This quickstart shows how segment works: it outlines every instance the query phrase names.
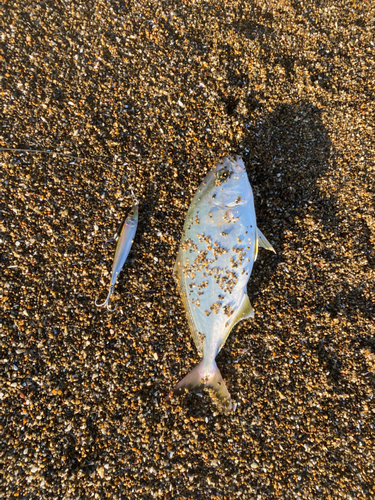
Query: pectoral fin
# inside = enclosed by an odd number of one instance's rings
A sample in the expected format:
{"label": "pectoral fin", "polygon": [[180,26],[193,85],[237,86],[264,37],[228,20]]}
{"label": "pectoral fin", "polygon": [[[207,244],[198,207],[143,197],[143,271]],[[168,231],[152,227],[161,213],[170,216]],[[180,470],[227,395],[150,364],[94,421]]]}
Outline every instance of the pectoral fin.
{"label": "pectoral fin", "polygon": [[257,228],[257,236],[259,247],[272,251],[275,253],[276,253],[274,249],[270,243],[260,230],[261,229]]}

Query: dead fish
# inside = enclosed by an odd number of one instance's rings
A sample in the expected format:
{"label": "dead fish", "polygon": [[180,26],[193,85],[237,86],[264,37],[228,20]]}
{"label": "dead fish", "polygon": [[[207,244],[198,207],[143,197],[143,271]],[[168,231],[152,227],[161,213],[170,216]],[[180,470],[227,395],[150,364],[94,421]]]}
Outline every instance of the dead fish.
{"label": "dead fish", "polygon": [[96,307],[101,307],[105,306],[109,311],[113,312],[117,307],[117,306],[113,309],[109,309],[109,300],[114,290],[117,278],[128,256],[132,246],[136,232],[138,221],[138,200],[135,199],[135,201],[128,216],[123,219],[116,233],[112,239],[107,241],[114,241],[119,237],[112,267],[111,282],[107,299],[101,304],[97,304],[97,299],[95,302]]}
{"label": "dead fish", "polygon": [[187,214],[182,238],[174,270],[175,277],[184,306],[190,329],[197,349],[202,359],[196,367],[176,385],[171,395],[179,395],[186,391],[196,391],[203,387],[207,387],[216,402],[227,412],[233,409],[231,398],[217,365],[215,359],[235,324],[244,319],[253,317],[254,313],[247,294],[247,284],[260,247],[273,251],[273,247],[257,227],[253,194],[243,161],[238,155],[235,159],[228,156],[223,159],[206,177],[193,198]]}

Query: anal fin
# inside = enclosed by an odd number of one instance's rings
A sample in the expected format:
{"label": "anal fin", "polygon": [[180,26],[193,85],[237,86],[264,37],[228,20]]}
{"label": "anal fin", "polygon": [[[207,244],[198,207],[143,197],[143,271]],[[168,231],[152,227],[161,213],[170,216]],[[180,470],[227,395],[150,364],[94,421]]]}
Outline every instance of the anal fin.
{"label": "anal fin", "polygon": [[253,318],[254,316],[254,311],[249,299],[248,295],[245,292],[240,306],[233,320],[233,326],[239,321],[243,319]]}
{"label": "anal fin", "polygon": [[231,322],[228,326],[228,329],[224,338],[219,348],[219,352],[220,351],[229,335],[233,327],[240,321],[244,319],[254,318],[254,311],[248,296],[245,291],[242,301]]}

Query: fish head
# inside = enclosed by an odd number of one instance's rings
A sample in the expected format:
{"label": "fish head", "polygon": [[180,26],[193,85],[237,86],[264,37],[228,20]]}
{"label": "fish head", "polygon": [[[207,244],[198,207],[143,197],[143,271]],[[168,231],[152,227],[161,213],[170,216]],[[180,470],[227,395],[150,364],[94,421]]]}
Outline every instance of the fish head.
{"label": "fish head", "polygon": [[138,204],[134,204],[131,208],[131,209],[127,218],[127,224],[129,225],[136,224],[138,220]]}
{"label": "fish head", "polygon": [[234,159],[228,156],[221,160],[213,171],[215,175],[215,180],[212,187],[211,193],[213,205],[223,207],[233,207],[247,203],[252,194],[252,190],[248,178],[242,158],[238,156]]}

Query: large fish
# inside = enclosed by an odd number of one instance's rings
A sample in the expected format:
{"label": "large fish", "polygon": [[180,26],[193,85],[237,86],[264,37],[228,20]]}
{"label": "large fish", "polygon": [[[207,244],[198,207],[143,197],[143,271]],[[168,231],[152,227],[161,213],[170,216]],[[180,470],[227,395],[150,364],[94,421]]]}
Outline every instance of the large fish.
{"label": "large fish", "polygon": [[247,284],[260,247],[274,251],[272,246],[257,227],[253,195],[244,164],[240,156],[235,159],[229,156],[221,160],[214,169],[210,171],[194,196],[188,211],[174,271],[194,341],[202,360],[172,391],[175,396],[187,391],[195,391],[205,386],[209,389],[215,401],[226,411],[230,411],[233,407],[230,395],[215,361],[217,355],[223,346],[231,330],[238,321],[255,316],[247,294]]}

